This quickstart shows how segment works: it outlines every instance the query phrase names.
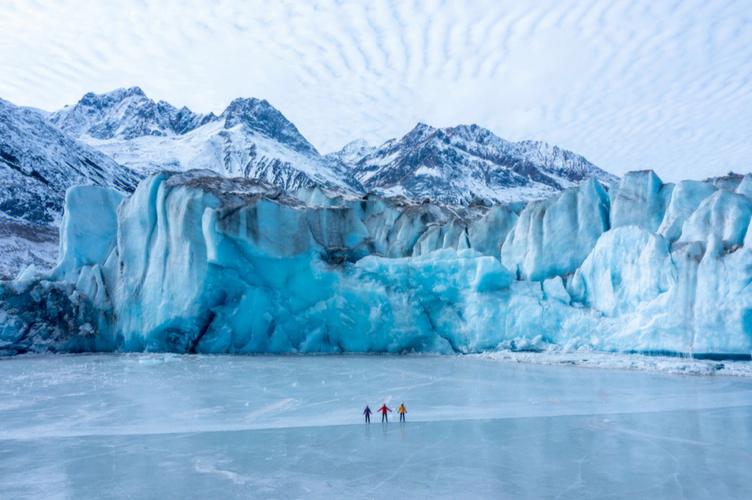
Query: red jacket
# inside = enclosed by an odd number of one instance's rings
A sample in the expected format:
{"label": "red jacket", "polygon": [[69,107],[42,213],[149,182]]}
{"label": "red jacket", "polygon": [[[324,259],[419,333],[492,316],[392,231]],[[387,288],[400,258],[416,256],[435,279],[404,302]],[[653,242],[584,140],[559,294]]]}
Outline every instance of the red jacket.
{"label": "red jacket", "polygon": [[390,409],[384,404],[378,411],[385,415],[388,412],[386,411],[391,412],[393,411]]}

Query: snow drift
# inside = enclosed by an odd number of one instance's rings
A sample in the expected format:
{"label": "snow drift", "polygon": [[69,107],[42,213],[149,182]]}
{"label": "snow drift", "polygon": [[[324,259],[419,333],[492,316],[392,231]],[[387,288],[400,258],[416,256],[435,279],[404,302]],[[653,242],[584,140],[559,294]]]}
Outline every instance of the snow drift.
{"label": "snow drift", "polygon": [[50,274],[24,273],[15,281],[0,285],[0,350],[6,353],[44,351],[309,352],[478,352],[497,349],[588,348],[600,350],[748,355],[752,349],[752,238],[748,230],[752,208],[746,177],[731,191],[711,183],[663,184],[653,172],[631,172],[610,192],[593,179],[549,199],[520,208],[497,206],[484,212],[368,196],[364,198],[337,197],[319,189],[301,191],[294,197],[257,181],[221,178],[208,171],[156,174],[144,180],[130,198],[101,187],[79,187],[68,190],[61,234],[61,260]]}

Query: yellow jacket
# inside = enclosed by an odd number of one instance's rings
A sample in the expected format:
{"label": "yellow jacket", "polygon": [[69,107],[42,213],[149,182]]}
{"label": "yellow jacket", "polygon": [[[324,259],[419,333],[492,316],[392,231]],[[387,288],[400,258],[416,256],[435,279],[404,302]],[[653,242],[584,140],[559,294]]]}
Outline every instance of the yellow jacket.
{"label": "yellow jacket", "polygon": [[407,412],[406,407],[402,404],[401,404],[398,409],[398,413],[401,414],[406,414]]}

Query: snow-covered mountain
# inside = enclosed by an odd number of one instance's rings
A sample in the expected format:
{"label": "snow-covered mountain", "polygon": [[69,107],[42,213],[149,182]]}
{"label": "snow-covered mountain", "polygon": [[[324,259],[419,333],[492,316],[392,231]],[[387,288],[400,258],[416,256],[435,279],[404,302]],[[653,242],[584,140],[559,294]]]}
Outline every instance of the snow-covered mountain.
{"label": "snow-covered mountain", "polygon": [[60,221],[66,189],[74,185],[90,184],[111,187],[123,192],[131,192],[142,176],[120,165],[102,153],[80,143],[51,124],[44,113],[33,109],[19,107],[0,99],[0,249],[3,255],[0,265],[0,277],[10,277],[30,263],[42,267],[55,261],[57,250],[57,233],[56,224]]}
{"label": "snow-covered mountain", "polygon": [[86,94],[78,103],[51,114],[51,122],[123,164],[145,173],[168,170],[210,169],[224,176],[260,179],[288,192],[304,188],[322,187],[349,194],[374,192],[387,196],[403,196],[416,202],[427,198],[450,205],[487,204],[526,201],[548,197],[589,178],[594,178],[612,185],[617,179],[576,154],[545,143],[532,141],[509,142],[476,125],[437,129],[421,123],[402,138],[389,140],[379,147],[372,147],[360,139],[352,142],[337,152],[322,156],[285,116],[266,101],[253,98],[236,98],[220,115],[195,113],[184,107],[179,109],[163,101],[154,102],[138,87],[101,94]]}
{"label": "snow-covered mountain", "polygon": [[107,156],[75,140],[49,123],[44,114],[33,109],[18,107],[0,98],[0,196],[0,212],[12,218],[25,220],[29,222],[47,224],[59,221],[63,206],[63,200],[66,188],[73,185],[90,184],[109,186],[124,192],[132,191],[142,176],[118,164]]}
{"label": "snow-covered mountain", "polygon": [[351,166],[357,164],[362,158],[375,151],[377,148],[369,145],[364,139],[357,139],[347,144],[341,149],[328,155],[330,157],[338,159]]}
{"label": "snow-covered mountain", "polygon": [[360,144],[352,144],[334,155],[352,165],[356,177],[367,190],[387,195],[402,195],[415,200],[428,198],[437,202],[458,205],[485,203],[526,201],[545,198],[577,184],[585,179],[594,178],[609,185],[619,181],[616,177],[595,166],[580,155],[537,141],[509,142],[476,125],[464,125],[439,129],[421,123],[400,139],[392,139],[377,148],[367,148]]}
{"label": "snow-covered mountain", "polygon": [[209,169],[226,176],[260,179],[286,191],[303,188],[324,187],[350,193],[358,193],[363,190],[343,162],[334,157],[322,157],[287,118],[265,100],[240,98],[233,100],[219,116],[213,114],[199,115],[185,108],[178,109],[163,101],[155,102],[146,96],[139,87],[128,89],[120,89],[104,94],[86,94],[78,103],[51,114],[50,121],[119,162],[141,172],[148,173],[163,170]]}
{"label": "snow-covered mountain", "polygon": [[359,196],[372,191],[384,196],[404,196],[408,201],[421,202],[427,198],[446,205],[487,205],[499,202],[516,202],[544,198],[592,177],[611,184],[615,178],[573,153],[538,142],[508,142],[479,127],[470,125],[437,130],[422,123],[401,139],[393,139],[375,148],[362,141],[352,142],[336,153],[322,155],[281,112],[264,100],[243,97],[233,100],[221,114],[198,114],[185,107],[178,108],[166,102],[151,100],[138,86],[102,94],[86,93],[78,103],[53,113],[18,107],[0,100],[0,168],[4,173],[0,183],[0,234],[8,235],[0,244],[12,257],[5,260],[2,276],[13,274],[29,263],[43,264],[53,261],[55,242],[46,236],[43,243],[28,239],[31,234],[50,235],[60,220],[65,190],[75,184],[93,184],[112,187],[124,193],[132,190],[143,175],[159,171],[210,170],[228,178],[241,177],[264,182],[309,204],[336,195]]}
{"label": "snow-covered mountain", "polygon": [[117,89],[111,92],[99,95],[88,92],[75,106],[67,106],[61,110],[50,114],[49,120],[62,130],[75,136],[85,135],[97,139],[132,139],[144,136],[165,136],[185,133],[215,118],[214,114],[198,115],[185,107],[178,109],[164,101],[155,102],[147,97],[139,86],[126,89]]}

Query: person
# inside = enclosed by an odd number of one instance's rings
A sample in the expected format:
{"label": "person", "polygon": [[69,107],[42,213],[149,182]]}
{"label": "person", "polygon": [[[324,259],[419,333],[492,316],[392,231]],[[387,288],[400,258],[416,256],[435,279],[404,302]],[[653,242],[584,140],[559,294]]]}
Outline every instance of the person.
{"label": "person", "polygon": [[400,422],[405,422],[405,418],[407,411],[405,406],[404,403],[401,403],[398,409],[399,416],[400,420]]}
{"label": "person", "polygon": [[385,405],[387,404],[383,404],[382,406],[378,411],[382,413],[382,422],[388,422],[388,417],[387,412],[392,412],[392,410]]}
{"label": "person", "polygon": [[370,423],[370,416],[372,413],[369,406],[367,405],[364,410],[363,413],[365,416],[365,423]]}

